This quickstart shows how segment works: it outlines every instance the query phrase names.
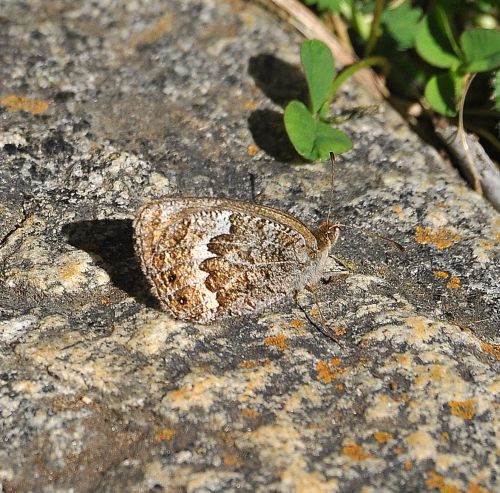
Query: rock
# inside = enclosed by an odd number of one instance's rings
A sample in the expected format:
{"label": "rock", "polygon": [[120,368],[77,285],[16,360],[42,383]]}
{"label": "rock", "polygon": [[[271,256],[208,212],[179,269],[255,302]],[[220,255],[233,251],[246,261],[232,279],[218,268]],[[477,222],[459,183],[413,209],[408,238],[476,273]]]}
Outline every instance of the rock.
{"label": "rock", "polygon": [[[332,254],[350,271],[346,279],[320,285],[317,294],[319,307],[343,348],[323,336],[310,321],[320,323],[314,298],[307,293],[255,315],[204,327],[173,320],[159,310],[133,256],[131,220],[140,204],[165,194],[251,198],[253,180],[258,201],[288,211],[312,227],[328,215],[331,188],[329,163],[304,163],[284,144],[278,82],[296,81],[295,94],[302,94],[303,82],[297,73],[299,37],[251,2],[206,0],[122,2],[22,2],[4,1],[0,30],[2,73],[0,155],[0,414],[0,483],[4,492],[178,491],[387,492],[412,491],[494,492],[496,488],[495,430],[497,426],[499,289],[498,216],[433,150],[417,138],[393,110],[382,103],[375,114],[361,116],[341,126],[355,140],[354,150],[338,158],[331,217],[365,230],[346,227]],[[347,85],[334,105],[340,111],[372,103],[357,86]],[[364,230],[395,239],[406,248],[402,253]]]}

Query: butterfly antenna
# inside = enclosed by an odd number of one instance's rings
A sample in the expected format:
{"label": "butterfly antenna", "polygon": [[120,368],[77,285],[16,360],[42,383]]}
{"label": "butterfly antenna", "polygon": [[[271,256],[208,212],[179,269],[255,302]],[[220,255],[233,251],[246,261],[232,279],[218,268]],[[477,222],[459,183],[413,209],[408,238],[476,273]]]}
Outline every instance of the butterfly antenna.
{"label": "butterfly antenna", "polygon": [[350,228],[357,229],[363,232],[369,236],[373,237],[388,243],[400,251],[405,251],[405,247],[396,241],[392,239],[371,231],[359,226],[339,223],[335,226],[346,228]]}
{"label": "butterfly antenna", "polygon": [[331,170],[331,181],[330,198],[327,215],[326,220],[327,221],[329,221],[333,204],[334,196],[334,180],[335,158],[335,154],[332,152],[330,152]]}
{"label": "butterfly antenna", "polygon": [[250,189],[251,196],[252,202],[257,203],[256,197],[255,186],[255,176],[253,173],[249,173]]}

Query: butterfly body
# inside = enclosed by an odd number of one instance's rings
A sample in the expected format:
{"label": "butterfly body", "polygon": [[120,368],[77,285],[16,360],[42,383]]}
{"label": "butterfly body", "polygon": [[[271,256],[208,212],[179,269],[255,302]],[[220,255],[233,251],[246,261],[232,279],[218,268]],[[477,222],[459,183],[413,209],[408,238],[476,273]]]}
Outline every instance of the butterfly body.
{"label": "butterfly body", "polygon": [[136,252],[142,268],[163,308],[174,317],[199,323],[209,323],[222,318],[255,312],[318,281],[323,271],[330,247],[338,236],[338,227],[325,221],[316,231],[312,231],[296,218],[275,208],[237,200],[193,197],[177,198],[166,197],[146,204],[138,211],[134,223]]}

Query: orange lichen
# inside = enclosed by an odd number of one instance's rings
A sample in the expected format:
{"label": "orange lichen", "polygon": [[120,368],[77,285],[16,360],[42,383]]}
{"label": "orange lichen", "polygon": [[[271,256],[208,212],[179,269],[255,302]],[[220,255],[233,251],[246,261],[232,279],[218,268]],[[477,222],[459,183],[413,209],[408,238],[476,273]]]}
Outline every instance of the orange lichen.
{"label": "orange lichen", "polygon": [[432,364],[434,365],[427,365],[420,368],[416,375],[415,380],[415,384],[419,387],[424,387],[430,382],[439,382],[443,381],[446,377],[446,368],[442,365]]}
{"label": "orange lichen", "polygon": [[461,490],[457,487],[445,481],[445,478],[434,471],[429,471],[427,474],[428,478],[425,482],[429,488],[438,489],[442,493],[461,493]]}
{"label": "orange lichen", "polygon": [[294,328],[297,329],[302,327],[304,326],[304,322],[302,320],[298,319],[293,319],[290,321],[290,325]]}
{"label": "orange lichen", "polygon": [[249,144],[247,148],[247,152],[249,156],[253,157],[258,153],[259,149],[255,144]]}
{"label": "orange lichen", "polygon": [[464,419],[470,420],[474,418],[475,412],[475,400],[466,400],[464,401],[452,401],[448,402],[449,408],[450,406],[450,411],[452,415],[460,417]]}
{"label": "orange lichen", "polygon": [[405,470],[409,470],[413,468],[413,464],[411,460],[406,460],[403,465],[403,466]]}
{"label": "orange lichen", "polygon": [[315,368],[318,373],[318,379],[325,383],[329,383],[347,370],[339,367],[340,363],[340,358],[333,358],[330,362],[318,361]]}
{"label": "orange lichen", "polygon": [[242,465],[242,463],[239,457],[235,454],[224,452],[223,455],[223,459],[224,465],[229,466],[238,467]]}
{"label": "orange lichen", "polygon": [[319,310],[316,308],[312,308],[310,312],[310,315],[314,317],[318,315],[319,314]]}
{"label": "orange lichen", "polygon": [[82,266],[80,262],[76,262],[68,261],[63,265],[59,267],[59,273],[61,277],[64,281],[71,281],[82,274]]}
{"label": "orange lichen", "polygon": [[392,207],[393,210],[400,219],[403,219],[404,217],[404,212],[402,207],[400,206],[402,205],[397,204]]}
{"label": "orange lichen", "polygon": [[102,305],[106,305],[110,304],[111,301],[109,297],[102,297],[100,301]]}
{"label": "orange lichen", "polygon": [[340,391],[344,391],[345,389],[345,385],[343,383],[339,383],[335,385],[336,390]]}
{"label": "orange lichen", "polygon": [[48,109],[49,105],[46,101],[29,98],[24,96],[8,95],[0,99],[0,106],[6,106],[7,111],[11,112],[20,111],[26,111],[34,115],[40,114],[44,112]]}
{"label": "orange lichen", "polygon": [[423,244],[431,244],[435,245],[438,249],[446,249],[453,245],[456,242],[462,238],[460,236],[444,228],[440,228],[434,231],[429,228],[418,226],[416,228],[415,239],[418,243]]}
{"label": "orange lichen", "polygon": [[257,361],[253,360],[245,360],[241,362],[238,365],[239,368],[243,368],[250,369],[255,367],[259,364]]}
{"label": "orange lichen", "polygon": [[229,466],[237,466],[241,465],[241,461],[239,457],[236,455],[230,452],[224,451],[222,455],[223,455],[223,461],[224,465]]}
{"label": "orange lichen", "polygon": [[371,454],[363,449],[360,445],[353,443],[352,444],[348,444],[342,448],[342,453],[350,458],[355,461],[361,461],[371,457]]}
{"label": "orange lichen", "polygon": [[378,431],[380,432],[375,432],[373,435],[375,439],[378,443],[386,443],[387,441],[391,440],[393,436],[392,435],[391,433],[383,432]]}
{"label": "orange lichen", "polygon": [[255,101],[251,100],[248,100],[244,102],[244,107],[246,110],[253,111],[257,108],[257,104]]}
{"label": "orange lichen", "polygon": [[241,411],[241,412],[243,416],[251,418],[255,418],[261,415],[262,414],[258,411],[252,409],[246,408]]}
{"label": "orange lichen", "polygon": [[461,283],[459,279],[455,276],[452,276],[450,280],[447,284],[446,287],[449,289],[460,289],[461,287]]}
{"label": "orange lichen", "polygon": [[487,489],[482,487],[478,484],[474,482],[469,482],[467,491],[465,492],[468,493],[491,493],[490,490]]}
{"label": "orange lichen", "polygon": [[173,24],[174,16],[170,13],[166,13],[161,17],[149,28],[140,33],[139,33],[132,37],[131,43],[132,47],[137,47],[150,45],[157,41],[165,34],[171,30]]}
{"label": "orange lichen", "polygon": [[339,326],[341,327],[335,327],[334,332],[336,336],[342,336],[346,335],[347,331],[346,327]]}
{"label": "orange lichen", "polygon": [[427,341],[433,337],[434,337],[438,329],[437,328],[436,324],[434,324],[429,320],[425,318],[420,316],[410,317],[407,319],[407,323],[413,330],[411,337],[411,341]]}
{"label": "orange lichen", "polygon": [[[402,366],[406,368],[408,368],[410,366],[411,362],[410,356],[408,354],[404,353],[400,354],[398,354],[394,355],[394,359]],[[397,389],[397,384],[396,387]]]}
{"label": "orange lichen", "polygon": [[268,346],[273,346],[280,351],[284,351],[288,349],[288,345],[286,341],[287,337],[286,335],[282,334],[265,338],[264,343]]}
{"label": "orange lichen", "polygon": [[174,429],[170,428],[164,428],[160,430],[159,431],[159,432],[154,435],[154,441],[157,442],[168,441],[172,439],[175,436],[176,432]]}
{"label": "orange lichen", "polygon": [[170,392],[170,398],[173,400],[185,399],[187,395],[187,389],[177,389]]}
{"label": "orange lichen", "polygon": [[432,271],[433,273],[436,277],[445,279],[449,278],[449,274],[447,272],[441,271]]}
{"label": "orange lichen", "polygon": [[484,351],[493,356],[494,356],[496,360],[500,360],[500,345],[495,345],[490,343],[482,342],[481,343],[481,347]]}
{"label": "orange lichen", "polygon": [[485,250],[488,251],[492,250],[494,245],[490,242],[486,240],[483,240],[479,242],[480,246]]}
{"label": "orange lichen", "polygon": [[449,433],[447,432],[441,432],[441,434],[440,434],[442,439],[444,440],[442,441],[449,441]]}

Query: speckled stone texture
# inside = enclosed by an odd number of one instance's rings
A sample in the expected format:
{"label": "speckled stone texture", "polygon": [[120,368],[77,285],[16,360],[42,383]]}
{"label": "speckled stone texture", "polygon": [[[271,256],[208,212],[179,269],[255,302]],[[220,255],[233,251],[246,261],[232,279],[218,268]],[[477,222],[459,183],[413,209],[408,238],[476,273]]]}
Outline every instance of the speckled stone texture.
{"label": "speckled stone texture", "polygon": [[[327,215],[330,185],[328,163],[301,164],[283,135],[282,107],[291,97],[304,97],[304,80],[297,68],[300,37],[252,2],[212,0],[124,1],[2,0],[0,20],[0,492],[413,492],[482,493],[498,491],[498,432],[499,219],[491,207],[465,186],[461,178],[387,106],[341,125],[356,143],[353,150],[338,159],[332,217],[391,237],[406,246],[403,253],[355,228],[344,229],[334,253],[350,274],[322,285],[317,294],[321,310],[344,347],[324,337],[310,322],[319,318],[310,292],[257,315],[205,327],[175,321],[157,309],[133,255],[131,219],[140,204],[164,194],[231,197],[258,201],[286,210],[313,226]],[[337,112],[372,103],[356,86],[347,85],[334,105]]]}

